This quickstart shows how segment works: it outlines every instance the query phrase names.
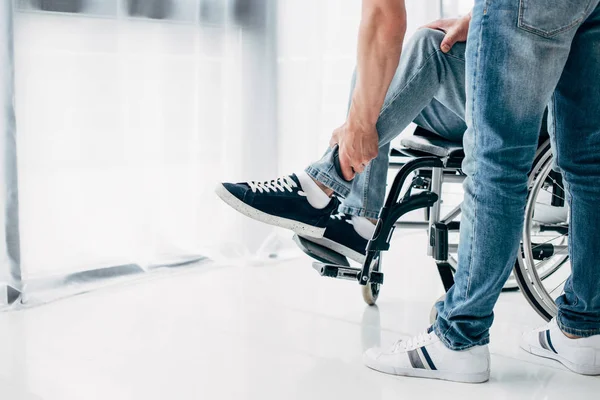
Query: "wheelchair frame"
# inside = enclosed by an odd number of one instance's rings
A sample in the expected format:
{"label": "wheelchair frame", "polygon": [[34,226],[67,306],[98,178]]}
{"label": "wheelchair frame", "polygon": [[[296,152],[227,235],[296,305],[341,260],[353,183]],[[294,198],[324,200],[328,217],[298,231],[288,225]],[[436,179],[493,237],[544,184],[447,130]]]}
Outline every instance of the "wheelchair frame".
{"label": "wheelchair frame", "polygon": [[[415,146],[408,146],[398,150],[393,150],[390,164],[391,168],[399,168],[380,214],[374,235],[368,243],[366,256],[361,268],[353,268],[344,256],[300,237],[296,236],[295,240],[305,253],[316,259],[312,266],[323,276],[358,281],[363,289],[363,298],[370,305],[374,305],[378,297],[380,285],[384,282],[384,275],[381,271],[381,253],[390,249],[391,238],[396,227],[407,229],[427,229],[429,236],[427,255],[432,257],[436,263],[439,275],[446,292],[453,286],[457,262],[452,254],[457,251],[458,245],[449,243],[449,232],[459,232],[460,222],[455,220],[461,213],[462,203],[456,206],[441,218],[441,196],[443,183],[462,183],[466,177],[461,171],[461,165],[464,155],[461,148],[450,142],[433,138],[422,128],[417,128],[416,135],[421,131],[425,131],[425,136],[433,139],[429,142],[441,142],[440,148],[446,146],[451,150],[442,156],[434,155]],[[399,221],[403,215],[418,209],[427,209],[427,221]],[[551,149],[548,142],[542,140],[534,164]],[[515,285],[507,286],[505,290],[523,288],[523,276],[517,273]],[[541,316],[548,319],[549,317],[536,307],[525,290],[524,295]],[[338,158],[334,157],[336,172],[342,176]],[[402,191],[411,175],[413,179],[402,197]],[[419,193],[413,194],[413,189],[425,190]]]}

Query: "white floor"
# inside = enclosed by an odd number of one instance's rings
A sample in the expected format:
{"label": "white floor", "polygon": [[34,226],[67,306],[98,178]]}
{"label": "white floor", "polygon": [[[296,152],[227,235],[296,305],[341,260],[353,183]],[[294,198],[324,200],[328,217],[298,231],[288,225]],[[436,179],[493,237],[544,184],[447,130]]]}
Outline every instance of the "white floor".
{"label": "white floor", "polygon": [[369,346],[388,343],[426,328],[431,304],[443,292],[433,264],[423,255],[424,233],[396,235],[392,251],[384,259],[386,281],[377,307],[365,306],[356,283],[319,277],[305,257],[275,265],[223,267],[210,266],[100,291],[25,311],[0,314],[0,399],[12,400],[173,399],[397,399],[405,398],[484,399],[597,399],[600,379],[574,375],[555,362],[535,359],[517,348],[520,331],[542,322],[529,308],[520,293],[503,294],[497,308],[496,323],[492,332],[493,373],[489,384],[469,385],[387,376],[372,371],[361,365],[361,353]]}

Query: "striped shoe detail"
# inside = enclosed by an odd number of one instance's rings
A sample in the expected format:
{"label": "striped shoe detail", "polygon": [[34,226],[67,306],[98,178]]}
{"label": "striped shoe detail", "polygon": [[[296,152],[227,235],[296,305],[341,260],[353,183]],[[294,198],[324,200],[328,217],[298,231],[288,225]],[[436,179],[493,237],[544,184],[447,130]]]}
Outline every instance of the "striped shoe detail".
{"label": "striped shoe detail", "polygon": [[431,370],[437,370],[428,352],[425,347],[426,346],[424,346],[420,348],[425,358],[425,359]]}
{"label": "striped shoe detail", "polygon": [[416,369],[425,369],[425,367],[417,351],[418,350],[411,350],[407,352],[407,353],[412,367]]}
{"label": "striped shoe detail", "polygon": [[553,347],[551,339],[549,330],[544,330],[546,331],[540,331],[538,334],[538,339],[543,349],[554,352],[556,355],[557,353],[554,347]]}
{"label": "striped shoe detail", "polygon": [[538,340],[542,348],[546,350],[550,350],[546,343],[545,332],[546,331],[540,331],[538,334]]}
{"label": "striped shoe detail", "polygon": [[412,367],[418,369],[437,370],[429,354],[424,346],[417,349],[408,351],[407,353]]}
{"label": "striped shoe detail", "polygon": [[554,347],[552,343],[552,341],[550,337],[550,330],[546,330],[546,340],[548,345],[552,351],[556,354],[557,354],[557,352]]}

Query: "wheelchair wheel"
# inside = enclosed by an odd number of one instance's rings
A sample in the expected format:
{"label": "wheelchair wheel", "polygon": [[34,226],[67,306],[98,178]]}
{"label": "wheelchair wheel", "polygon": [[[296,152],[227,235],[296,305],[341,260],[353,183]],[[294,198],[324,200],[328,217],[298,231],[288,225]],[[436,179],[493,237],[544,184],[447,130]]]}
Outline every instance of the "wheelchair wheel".
{"label": "wheelchair wheel", "polygon": [[[380,292],[381,284],[371,283],[366,284],[368,285],[361,286],[362,295],[365,302],[370,306],[375,305],[378,298]],[[372,262],[371,267],[371,271],[375,271],[377,272],[381,271],[381,251],[375,257]]]}
{"label": "wheelchair wheel", "polygon": [[536,161],[529,180],[529,191],[526,208],[521,252],[518,256],[514,272],[518,284],[526,298],[540,316],[548,321],[557,314],[557,307],[555,301],[563,292],[564,285],[571,272],[568,249],[569,215],[565,189],[560,175],[552,170],[553,158],[550,148]]}
{"label": "wheelchair wheel", "polygon": [[437,311],[436,304],[441,301],[445,301],[446,295],[447,294],[444,294],[438,298],[434,303],[430,311],[429,321],[432,326],[435,322],[436,322],[438,313]]}

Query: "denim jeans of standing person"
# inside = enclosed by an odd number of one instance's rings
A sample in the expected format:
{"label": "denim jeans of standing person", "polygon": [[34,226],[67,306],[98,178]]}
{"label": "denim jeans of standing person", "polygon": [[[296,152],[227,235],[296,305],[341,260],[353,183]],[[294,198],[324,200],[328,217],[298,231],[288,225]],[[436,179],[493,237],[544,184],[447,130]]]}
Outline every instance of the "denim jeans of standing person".
{"label": "denim jeans of standing person", "polygon": [[[527,175],[533,161],[545,107],[549,104],[549,123],[556,163],[566,182],[570,212],[569,246],[572,274],[565,284],[564,293],[557,301],[559,308],[558,323],[563,332],[584,337],[600,334],[600,90],[600,0],[565,1],[561,0],[476,0],[473,12],[466,53],[466,119],[468,127],[464,140],[466,158],[462,168],[467,173],[459,249],[459,263],[454,285],[448,293],[445,302],[438,303],[438,318],[434,326],[435,332],[448,348],[458,350],[488,343],[493,317],[493,308],[515,262],[522,230],[527,189]],[[386,98],[377,127],[380,138],[380,155],[350,184],[336,174],[330,152],[306,170],[310,175],[346,198],[342,211],[374,218],[383,199],[383,177],[387,173],[387,144],[408,122],[411,112],[419,116],[414,119],[425,126],[446,117],[461,115],[462,103],[456,104],[442,94],[430,94],[452,84],[447,79],[456,79],[461,59],[455,52],[447,56],[431,47],[431,52],[411,52],[412,57],[404,57]],[[429,106],[443,105],[448,115],[437,113],[438,119],[423,115]],[[432,97],[434,102],[426,105],[418,103]],[[443,136],[439,126],[428,127]]]}
{"label": "denim jeans of standing person", "polygon": [[572,273],[565,285],[563,294],[558,300],[558,323],[563,332],[583,337],[600,334],[600,0],[565,1],[561,0],[476,0],[467,45],[467,130],[464,139],[466,157],[462,167],[468,176],[464,184],[465,196],[462,211],[459,257],[455,284],[448,293],[445,302],[438,303],[438,319],[434,326],[435,332],[449,348],[459,350],[487,343],[493,319],[493,308],[515,261],[522,231],[527,190],[527,175],[534,158],[544,109],[550,102],[549,127],[557,166],[563,174],[569,195],[570,215],[569,250]]}
{"label": "denim jeans of standing person", "polygon": [[327,152],[323,158],[307,168],[308,174],[332,189],[344,198],[339,211],[349,215],[371,218],[377,218],[384,203],[390,149],[389,142],[396,137],[412,122],[447,139],[460,142],[466,129],[465,114],[465,43],[456,43],[448,53],[444,53],[439,49],[444,36],[444,32],[428,29],[421,29],[415,33],[403,50],[400,63],[389,89],[377,123],[380,150],[378,157],[371,161],[363,173],[357,175],[351,184],[346,182],[337,175],[333,166],[331,150]]}

